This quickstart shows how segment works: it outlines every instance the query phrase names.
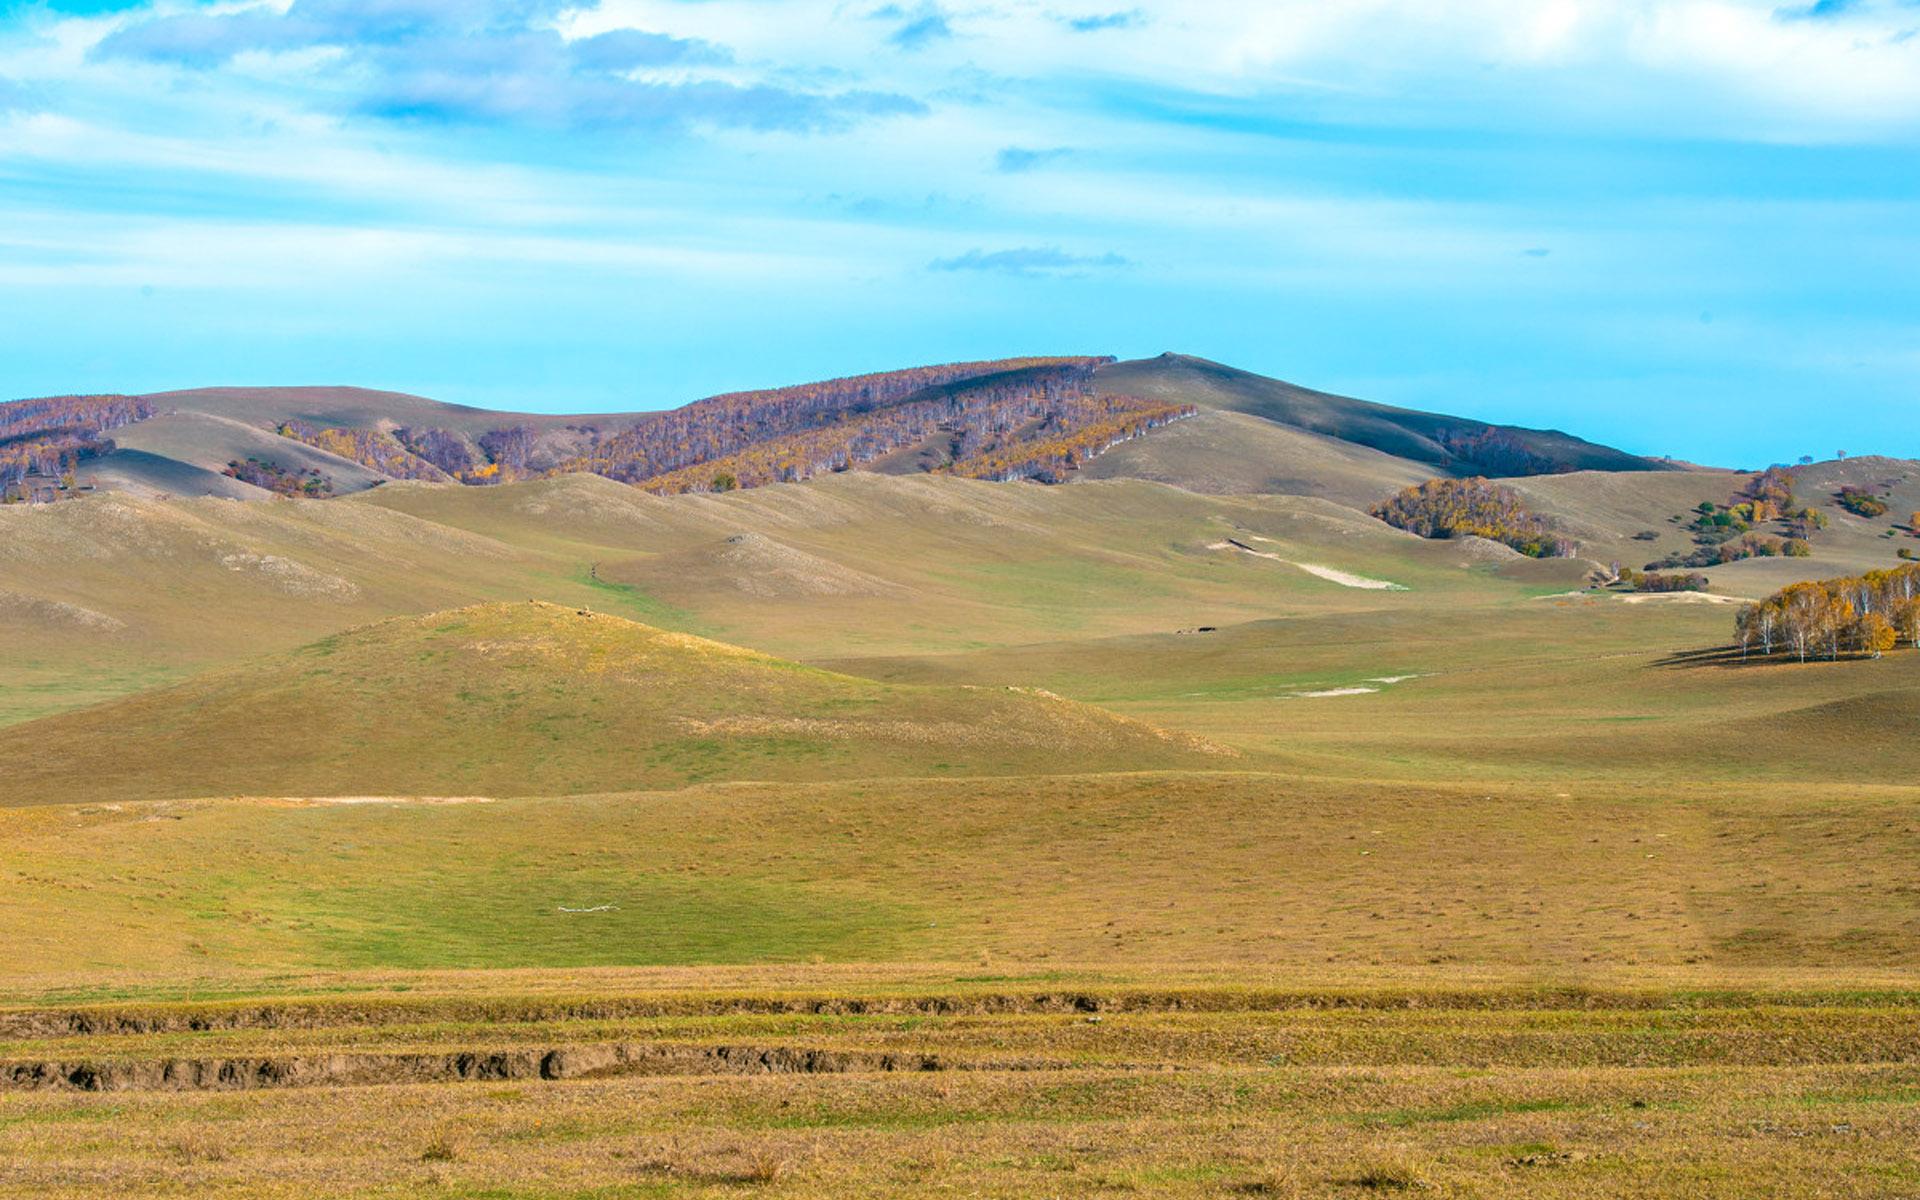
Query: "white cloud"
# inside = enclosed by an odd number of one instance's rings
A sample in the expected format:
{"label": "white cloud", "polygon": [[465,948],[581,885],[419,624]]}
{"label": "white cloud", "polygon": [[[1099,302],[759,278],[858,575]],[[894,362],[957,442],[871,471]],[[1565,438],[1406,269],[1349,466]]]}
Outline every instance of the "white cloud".
{"label": "white cloud", "polygon": [[1794,19],[1781,0],[1271,0],[1154,0],[1129,7],[1140,16],[1090,38],[1059,21],[1056,6],[1031,0],[949,8],[952,35],[907,56],[885,52],[884,33],[857,5],[758,0],[608,0],[568,19],[580,33],[631,25],[732,45],[744,59],[926,96],[941,78],[1012,81],[1074,78],[1243,98],[1269,97],[1276,114],[1515,128],[1569,125],[1598,132],[1744,138],[1838,140],[1905,136],[1920,126],[1920,35],[1920,8],[1865,5],[1842,20]]}

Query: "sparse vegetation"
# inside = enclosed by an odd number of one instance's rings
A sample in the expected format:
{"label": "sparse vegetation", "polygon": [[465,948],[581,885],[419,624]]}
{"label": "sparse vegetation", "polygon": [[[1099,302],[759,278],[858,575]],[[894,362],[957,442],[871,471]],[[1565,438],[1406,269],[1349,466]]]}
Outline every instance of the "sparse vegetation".
{"label": "sparse vegetation", "polygon": [[[1700,501],[1687,525],[1694,537],[1695,549],[1675,552],[1645,566],[1648,572],[1709,567],[1760,557],[1810,558],[1813,549],[1807,539],[1828,524],[1825,515],[1800,505],[1794,496],[1795,476],[1793,469],[1779,465],[1755,474],[1732,502],[1722,505],[1712,501]],[[1786,536],[1773,536],[1758,531],[1770,523]]]}
{"label": "sparse vegetation", "polygon": [[334,495],[334,482],[316,468],[300,469],[288,468],[275,461],[250,457],[244,460],[231,460],[221,472],[228,476],[287,497],[307,499],[323,499]]}

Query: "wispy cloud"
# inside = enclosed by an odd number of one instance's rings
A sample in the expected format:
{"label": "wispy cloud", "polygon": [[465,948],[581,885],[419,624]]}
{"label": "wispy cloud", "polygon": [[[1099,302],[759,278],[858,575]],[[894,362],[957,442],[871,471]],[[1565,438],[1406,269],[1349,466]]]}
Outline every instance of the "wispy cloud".
{"label": "wispy cloud", "polygon": [[947,14],[938,6],[928,3],[909,11],[893,3],[877,10],[871,15],[878,20],[899,22],[898,27],[887,37],[890,44],[904,49],[915,50],[952,37],[953,31]]}
{"label": "wispy cloud", "polygon": [[1074,32],[1087,33],[1111,30],[1135,28],[1146,24],[1146,14],[1138,8],[1122,11],[1065,18],[1064,23]]}
{"label": "wispy cloud", "polygon": [[1129,261],[1116,253],[1089,256],[1072,254],[1055,247],[1021,247],[992,251],[975,248],[955,257],[935,260],[929,264],[930,269],[944,272],[967,271],[989,272],[1019,276],[1050,275],[1081,272],[1093,268],[1115,268],[1129,265]]}
{"label": "wispy cloud", "polygon": [[[261,8],[219,13],[181,13],[134,20],[106,35],[91,51],[97,59],[132,59],[209,72],[245,54],[324,49],[331,52],[311,68],[317,83],[345,109],[387,118],[498,122],[564,127],[664,130],[700,124],[796,132],[843,128],[860,119],[922,113],[924,103],[897,93],[858,88],[831,91],[713,77],[687,77],[684,69],[729,63],[729,51],[710,42],[625,27],[569,42],[550,24],[564,5],[558,0],[298,0],[284,12]],[[647,74],[661,68],[676,68],[672,77]]]}
{"label": "wispy cloud", "polygon": [[1004,173],[1025,173],[1072,156],[1076,151],[1066,147],[1059,147],[1036,149],[1010,146],[999,150],[995,159],[997,169]]}

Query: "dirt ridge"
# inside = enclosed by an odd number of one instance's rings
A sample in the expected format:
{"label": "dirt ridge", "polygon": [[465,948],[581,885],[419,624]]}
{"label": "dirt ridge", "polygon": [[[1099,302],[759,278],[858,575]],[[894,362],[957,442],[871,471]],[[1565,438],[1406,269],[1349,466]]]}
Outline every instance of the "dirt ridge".
{"label": "dirt ridge", "polygon": [[705,1045],[642,1043],[586,1043],[550,1047],[420,1053],[329,1052],[285,1055],[109,1060],[41,1060],[0,1062],[0,1091],[158,1091],[247,1090],[282,1087],[355,1086],[512,1080],[559,1080],[635,1075],[727,1075],[928,1072],[954,1070],[1036,1071],[1071,1069],[1072,1064],[1044,1059],[955,1060],[928,1053],[833,1050],[801,1046]]}
{"label": "dirt ridge", "polygon": [[959,993],[917,993],[859,996],[804,993],[676,994],[568,998],[510,997],[478,1001],[446,997],[176,1002],[0,1010],[0,1039],[132,1035],[271,1029],[299,1030],[398,1025],[428,1020],[539,1023],[685,1017],[814,1015],[823,1016],[923,1016],[1180,1012],[1210,1013],[1332,1009],[1571,1010],[1603,1008],[1682,1009],[1765,1006],[1799,1008],[1878,1007],[1920,1008],[1920,991],[1897,987],[1850,989],[1840,991],[1730,987],[1644,988],[1568,985],[1532,987],[1395,989],[1181,988]]}

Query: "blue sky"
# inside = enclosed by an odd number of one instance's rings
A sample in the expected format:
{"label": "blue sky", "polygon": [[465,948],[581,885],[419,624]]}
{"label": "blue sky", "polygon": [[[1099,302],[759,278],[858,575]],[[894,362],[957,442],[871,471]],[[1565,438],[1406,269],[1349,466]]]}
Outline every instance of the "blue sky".
{"label": "blue sky", "polygon": [[1575,431],[1631,448],[1741,465],[1844,450],[1920,454],[1920,4],[1912,0],[1263,0],[987,0],[947,3],[843,0],[297,0],[140,3],[0,1],[0,396],[248,383],[358,383],[490,406],[572,411],[668,407],[708,393],[931,362],[1026,353],[1196,354],[1367,399]]}

